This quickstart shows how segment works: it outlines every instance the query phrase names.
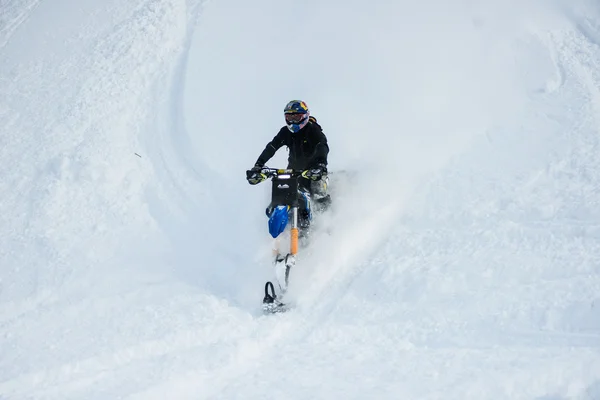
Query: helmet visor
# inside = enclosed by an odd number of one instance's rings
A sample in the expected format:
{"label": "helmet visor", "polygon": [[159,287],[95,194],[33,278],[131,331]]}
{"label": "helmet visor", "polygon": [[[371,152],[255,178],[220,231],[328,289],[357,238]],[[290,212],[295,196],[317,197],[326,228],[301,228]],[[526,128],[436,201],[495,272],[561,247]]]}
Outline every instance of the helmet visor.
{"label": "helmet visor", "polygon": [[302,122],[306,117],[306,113],[285,113],[285,117],[286,123],[291,124],[298,124]]}

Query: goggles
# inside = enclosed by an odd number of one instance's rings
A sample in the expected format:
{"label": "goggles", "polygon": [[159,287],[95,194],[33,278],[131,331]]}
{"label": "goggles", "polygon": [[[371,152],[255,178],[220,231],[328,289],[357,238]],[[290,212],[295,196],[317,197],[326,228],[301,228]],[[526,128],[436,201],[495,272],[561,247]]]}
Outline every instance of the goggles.
{"label": "goggles", "polygon": [[294,124],[298,124],[302,122],[306,117],[306,113],[285,113],[285,119],[287,123]]}

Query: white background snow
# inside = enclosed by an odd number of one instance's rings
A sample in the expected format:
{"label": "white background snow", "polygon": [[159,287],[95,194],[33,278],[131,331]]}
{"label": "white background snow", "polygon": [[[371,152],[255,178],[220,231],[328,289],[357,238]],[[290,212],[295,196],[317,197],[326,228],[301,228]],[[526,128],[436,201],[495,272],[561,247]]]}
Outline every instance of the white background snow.
{"label": "white background snow", "polygon": [[[0,3],[0,399],[471,399],[600,400],[600,4],[594,0],[321,1],[161,0],[7,0]],[[330,171],[354,171],[353,180],[338,180],[332,213],[325,215],[290,279],[297,307],[287,315],[261,316],[262,285],[272,277],[270,243],[264,213],[270,186],[248,186],[244,173],[283,123],[282,108],[292,98],[305,99],[330,140]],[[283,149],[268,165],[284,167],[286,155]]]}

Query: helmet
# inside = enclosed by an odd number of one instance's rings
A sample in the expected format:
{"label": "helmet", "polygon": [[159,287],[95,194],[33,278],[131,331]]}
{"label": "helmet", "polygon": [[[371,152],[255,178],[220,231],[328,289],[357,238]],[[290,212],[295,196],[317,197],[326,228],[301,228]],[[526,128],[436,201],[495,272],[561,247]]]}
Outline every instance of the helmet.
{"label": "helmet", "polygon": [[287,127],[291,132],[295,133],[302,129],[302,128],[306,126],[309,120],[310,113],[307,105],[304,101],[298,100],[292,100],[285,106],[284,113]]}

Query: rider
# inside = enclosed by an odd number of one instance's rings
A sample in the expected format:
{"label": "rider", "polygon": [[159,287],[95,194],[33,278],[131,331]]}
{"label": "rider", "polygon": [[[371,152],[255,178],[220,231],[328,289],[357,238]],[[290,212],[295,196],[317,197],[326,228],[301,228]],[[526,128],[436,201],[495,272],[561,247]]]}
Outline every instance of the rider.
{"label": "rider", "polygon": [[261,182],[266,178],[260,172],[267,161],[272,158],[278,149],[285,145],[289,149],[288,169],[303,170],[302,176],[299,180],[299,185],[317,197],[319,202],[327,204],[331,198],[326,194],[327,160],[329,149],[326,137],[316,119],[310,113],[307,104],[300,100],[292,100],[286,106],[284,110],[286,124],[268,144],[258,158],[253,168],[248,172],[247,177],[248,182],[253,185]]}

